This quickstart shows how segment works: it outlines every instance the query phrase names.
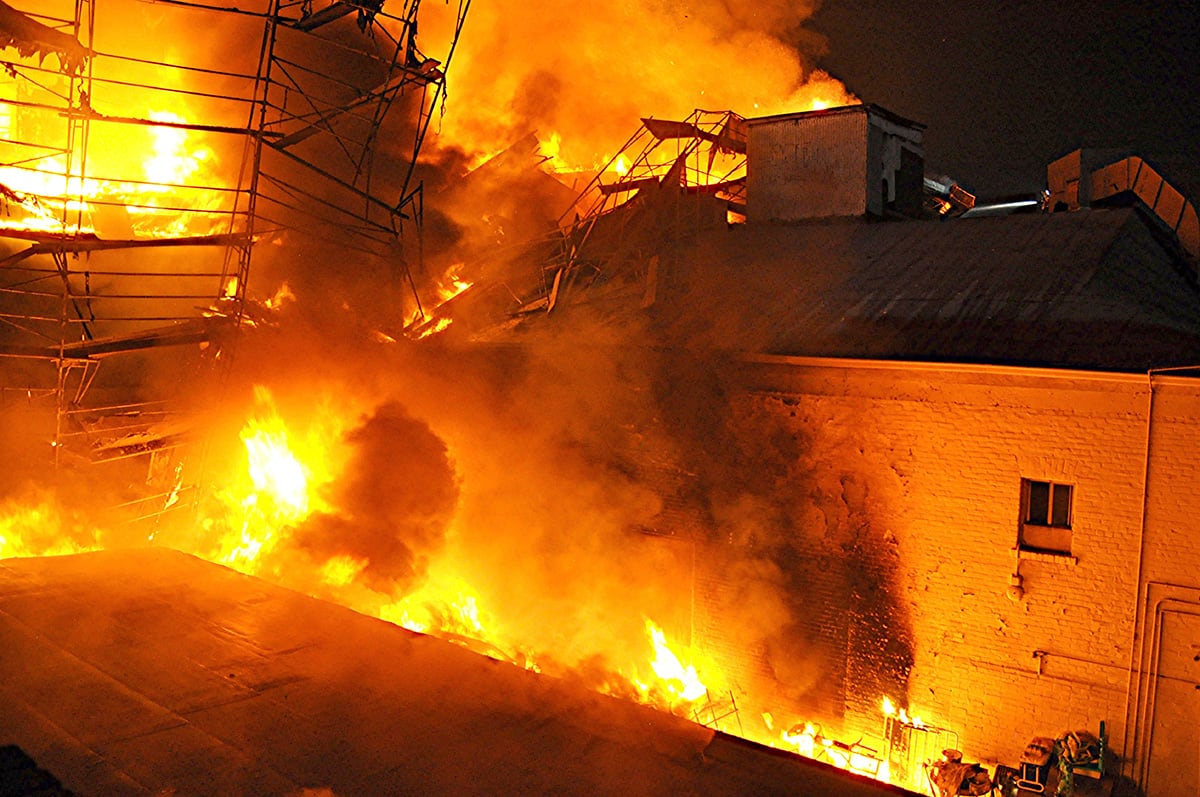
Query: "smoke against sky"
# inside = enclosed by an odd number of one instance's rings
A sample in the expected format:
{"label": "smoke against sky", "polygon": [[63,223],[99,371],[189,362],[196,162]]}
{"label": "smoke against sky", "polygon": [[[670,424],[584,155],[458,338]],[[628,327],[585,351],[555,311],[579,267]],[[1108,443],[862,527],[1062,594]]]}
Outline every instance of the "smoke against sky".
{"label": "smoke against sky", "polygon": [[[639,117],[684,118],[695,108],[733,111],[749,116],[810,108],[815,99],[834,106],[851,100],[842,85],[814,67],[815,59],[824,52],[824,39],[804,26],[820,3],[773,1],[742,6],[717,0],[579,5],[537,0],[525,3],[474,4],[453,66],[445,117],[438,121],[438,146],[457,146],[475,153],[491,154],[509,145],[520,135],[535,130],[544,142],[554,135],[560,136],[562,160],[583,169],[603,164],[636,128]],[[440,27],[435,18],[421,30],[431,33]]]}

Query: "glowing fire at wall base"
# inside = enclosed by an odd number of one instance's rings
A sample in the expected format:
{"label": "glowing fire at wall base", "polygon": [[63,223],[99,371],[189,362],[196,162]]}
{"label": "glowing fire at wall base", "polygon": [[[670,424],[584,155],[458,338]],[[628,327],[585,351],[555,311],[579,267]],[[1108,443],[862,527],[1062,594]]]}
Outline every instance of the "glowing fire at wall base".
{"label": "glowing fire at wall base", "polygon": [[[280,561],[297,567],[297,560],[278,558],[292,543],[291,534],[310,514],[327,508],[321,496],[323,489],[337,480],[344,423],[323,418],[304,434],[284,422],[269,391],[256,388],[254,413],[239,433],[243,454],[239,473],[230,474],[217,496],[217,503],[203,522],[207,535],[192,552],[250,574],[296,583],[297,571],[283,572]],[[451,561],[432,563],[426,579],[413,590],[388,596],[362,590],[358,582],[370,560],[337,554],[308,564],[307,578],[314,593],[417,632],[439,636],[536,672],[552,671],[547,653],[534,651],[504,630],[504,620],[488,609],[486,598],[455,570]],[[710,684],[726,684],[727,678],[700,652],[689,652],[669,639],[664,629],[650,618],[643,618],[644,637],[642,658],[613,664],[613,681],[598,688],[691,718],[710,698]],[[907,787],[922,786],[911,771],[893,772],[883,741],[868,743],[861,738],[849,743],[826,735],[817,723],[800,723],[781,733],[770,731],[775,724],[770,712],[765,712],[763,729],[740,728],[746,737],[885,782],[899,777]],[[29,506],[10,505],[0,519],[0,557],[65,554],[103,547],[102,538],[77,543],[62,525],[52,500]],[[925,723],[883,699],[883,723],[898,722],[906,728],[924,729]]]}

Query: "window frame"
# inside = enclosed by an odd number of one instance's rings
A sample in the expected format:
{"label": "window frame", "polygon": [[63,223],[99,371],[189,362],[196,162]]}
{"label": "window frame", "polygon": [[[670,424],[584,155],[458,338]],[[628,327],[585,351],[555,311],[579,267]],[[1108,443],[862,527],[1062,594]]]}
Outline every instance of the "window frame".
{"label": "window frame", "polygon": [[[1072,556],[1075,485],[1062,481],[1021,477],[1020,509],[1018,533],[1018,550],[1037,553],[1066,556]],[[1035,506],[1033,496],[1035,485],[1046,485],[1045,507]],[[1065,522],[1055,522],[1059,514],[1057,505],[1061,490],[1066,490]]]}

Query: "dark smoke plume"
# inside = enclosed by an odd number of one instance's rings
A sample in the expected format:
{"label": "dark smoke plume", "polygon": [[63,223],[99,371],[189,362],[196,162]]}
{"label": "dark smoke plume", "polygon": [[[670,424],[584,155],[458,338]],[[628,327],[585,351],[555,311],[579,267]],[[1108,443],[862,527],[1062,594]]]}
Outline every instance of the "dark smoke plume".
{"label": "dark smoke plume", "polygon": [[368,562],[359,575],[366,586],[386,593],[406,588],[422,575],[425,558],[438,550],[457,504],[459,485],[444,443],[422,422],[415,419],[396,401],[379,406],[361,425],[347,434],[345,441],[351,452],[342,477],[332,486],[326,499],[333,509],[309,516],[295,532],[299,545],[319,560],[345,555]]}

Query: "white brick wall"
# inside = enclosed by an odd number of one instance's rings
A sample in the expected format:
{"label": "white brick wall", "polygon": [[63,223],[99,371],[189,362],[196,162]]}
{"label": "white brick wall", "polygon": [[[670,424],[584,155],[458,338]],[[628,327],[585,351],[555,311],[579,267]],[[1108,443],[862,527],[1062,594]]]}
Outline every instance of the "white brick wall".
{"label": "white brick wall", "polygon": [[[798,442],[799,460],[789,463],[791,519],[804,547],[835,562],[872,545],[880,553],[872,577],[890,596],[883,620],[891,635],[912,646],[906,693],[890,696],[926,720],[956,730],[969,758],[1015,764],[1028,738],[1107,723],[1111,741],[1121,747],[1137,590],[1145,465],[1148,386],[1146,376],[1058,373],[1031,369],[880,364],[765,358],[740,368],[739,378],[752,389],[736,400],[735,416],[744,436],[762,435],[764,456],[770,456],[769,436],[786,433]],[[1158,580],[1197,579],[1200,557],[1194,518],[1200,517],[1200,442],[1194,420],[1200,413],[1200,388],[1179,378],[1157,394],[1145,573]],[[1072,558],[1016,558],[1021,478],[1068,482],[1074,486]],[[846,732],[879,733],[878,690],[899,679],[895,650],[880,650],[878,641],[848,652],[844,680]],[[853,640],[878,617],[854,613],[860,585],[840,594],[836,585],[810,597],[815,607],[831,601],[849,601],[840,629],[811,628],[815,636]],[[1018,565],[1026,595],[1018,602],[1005,595]],[[827,621],[830,613],[817,609],[810,616]],[[886,671],[888,677],[872,678],[873,667]]]}

